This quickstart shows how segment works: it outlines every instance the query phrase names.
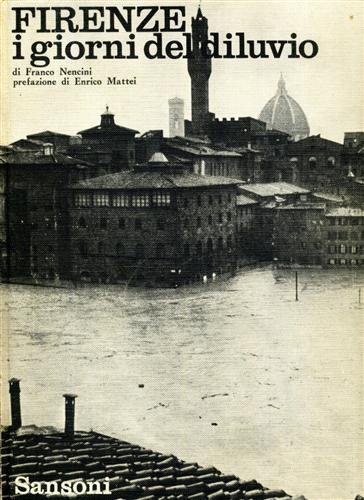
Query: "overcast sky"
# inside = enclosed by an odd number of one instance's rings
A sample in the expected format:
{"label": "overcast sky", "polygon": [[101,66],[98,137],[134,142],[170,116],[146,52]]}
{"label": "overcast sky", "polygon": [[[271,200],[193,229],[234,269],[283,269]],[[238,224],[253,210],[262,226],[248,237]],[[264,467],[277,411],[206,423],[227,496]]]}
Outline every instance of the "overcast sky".
{"label": "overcast sky", "polygon": [[[292,32],[298,33],[297,40],[313,39],[319,44],[319,54],[313,59],[289,59],[284,56],[279,59],[213,59],[213,71],[210,80],[210,110],[220,117],[258,116],[263,106],[275,93],[280,72],[284,74],[288,92],[301,105],[307,116],[312,133],[341,142],[345,131],[364,130],[363,116],[364,104],[363,69],[364,53],[364,10],[362,1],[222,1],[210,1],[202,0],[202,10],[209,20],[209,31],[219,31],[223,37],[227,32],[245,32],[247,39],[289,39]],[[6,143],[46,129],[72,134],[96,124],[107,103],[115,114],[116,123],[144,132],[150,129],[164,129],[168,135],[168,98],[178,96],[185,100],[185,116],[190,118],[190,85],[186,60],[146,60],[142,54],[138,60],[84,61],[54,61],[47,67],[58,73],[60,67],[75,69],[92,66],[94,79],[115,76],[122,78],[137,77],[137,86],[63,87],[25,87],[13,89],[11,72],[15,67],[30,68],[29,61],[11,61],[11,44],[14,35],[10,31],[14,20],[10,18],[8,25],[8,67],[2,73],[4,94],[6,105],[2,142]],[[48,5],[79,6],[133,5],[133,1],[117,2],[100,0],[49,2],[37,1],[36,6]],[[150,5],[186,5],[188,29],[191,17],[197,11],[198,1],[166,1],[157,0]],[[64,40],[77,40],[118,39],[118,33],[93,34],[64,35]],[[31,40],[54,40],[55,34],[29,34],[22,35],[24,47]],[[19,0],[6,0],[7,7],[18,6],[33,6],[35,1]],[[146,38],[140,35],[137,40],[139,47]],[[173,34],[174,38],[183,39],[180,34]]]}

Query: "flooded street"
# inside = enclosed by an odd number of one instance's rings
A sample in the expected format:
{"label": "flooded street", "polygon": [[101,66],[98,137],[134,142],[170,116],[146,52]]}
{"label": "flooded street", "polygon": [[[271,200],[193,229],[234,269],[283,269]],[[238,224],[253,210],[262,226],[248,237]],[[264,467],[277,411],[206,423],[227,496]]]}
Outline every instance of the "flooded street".
{"label": "flooded street", "polygon": [[214,465],[225,472],[237,474],[243,479],[255,478],[266,486],[285,489],[290,494],[302,493],[310,500],[354,499],[356,494],[363,493],[362,470],[356,469],[360,463],[363,438],[362,386],[363,370],[363,306],[358,303],[358,287],[364,285],[364,274],[346,271],[299,270],[299,302],[295,302],[294,271],[273,271],[269,267],[242,272],[230,280],[176,289],[125,289],[120,286],[92,286],[76,289],[51,289],[14,285],[1,287],[4,307],[9,309],[9,376],[21,378],[23,424],[63,426],[64,410],[63,392],[78,393],[76,405],[76,425],[78,429],[94,430],[127,440],[161,452],[172,453],[185,460]]}

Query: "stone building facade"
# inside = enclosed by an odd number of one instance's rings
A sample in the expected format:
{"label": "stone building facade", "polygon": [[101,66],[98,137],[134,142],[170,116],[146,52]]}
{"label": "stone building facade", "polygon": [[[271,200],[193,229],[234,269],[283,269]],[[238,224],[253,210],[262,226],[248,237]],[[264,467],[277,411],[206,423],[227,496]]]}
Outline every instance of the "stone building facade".
{"label": "stone building facade", "polygon": [[276,180],[282,180],[304,186],[312,190],[327,191],[339,194],[341,193],[342,185],[341,181],[343,177],[342,165],[343,145],[339,143],[322,138],[319,134],[285,145],[276,155],[275,161],[272,166],[276,176]]}
{"label": "stone building facade", "polygon": [[8,278],[27,277],[50,279],[65,277],[68,267],[68,224],[66,187],[73,183],[98,174],[98,167],[59,153],[32,153],[9,149],[1,158],[0,168],[5,187],[6,228],[5,267],[5,274]]}
{"label": "stone building facade", "polygon": [[361,208],[354,208],[340,207],[328,210],[325,216],[325,226],[326,232],[325,251],[323,265],[330,267],[333,266],[364,266],[364,210]]}
{"label": "stone building facade", "polygon": [[274,210],[273,231],[273,244],[275,261],[282,264],[315,265],[326,267],[360,266],[364,265],[364,210],[357,208],[349,208],[345,207],[329,208],[322,204],[311,203],[292,206],[284,206],[278,207]]}
{"label": "stone building facade", "polygon": [[276,262],[293,265],[322,265],[325,251],[324,245],[324,241],[326,233],[325,222],[325,205],[318,203],[302,203],[297,205],[292,204],[285,206],[279,206],[275,208],[273,215],[273,232],[272,236],[273,256]]}
{"label": "stone building facade", "polygon": [[210,137],[214,142],[231,146],[247,146],[252,140],[252,135],[257,132],[262,132],[266,130],[266,124],[262,121],[249,117],[240,117],[237,119],[233,118],[229,119],[225,118],[220,119],[214,118],[210,125]]}
{"label": "stone building facade", "polygon": [[257,226],[256,222],[257,214],[259,210],[259,205],[258,201],[238,192],[237,197],[236,215],[238,240],[238,251],[242,260],[256,257],[256,250],[258,243],[256,239],[256,230]]}
{"label": "stone building facade", "polygon": [[169,163],[163,154],[157,152],[148,163],[137,167],[134,172],[125,172],[104,176],[74,185],[70,191],[69,199],[71,224],[70,229],[70,266],[72,279],[78,280],[116,282],[143,281],[148,283],[161,282],[178,284],[195,279],[203,275],[233,269],[237,259],[236,236],[236,180],[222,177],[207,177],[191,173],[187,165]]}
{"label": "stone building facade", "polygon": [[[304,204],[308,201],[310,192],[306,189],[290,184],[281,182],[261,183],[243,184],[239,186],[238,204],[241,195],[255,202],[254,206],[250,202],[251,212],[249,223],[249,229],[248,250],[241,246],[243,252],[247,251],[254,256],[256,260],[266,261],[270,261],[274,259],[276,251],[275,244],[275,230],[279,233],[281,226],[275,222],[277,209],[280,207],[293,206],[293,207]],[[286,227],[282,227],[282,232],[286,234]],[[238,205],[237,210],[240,210]]]}

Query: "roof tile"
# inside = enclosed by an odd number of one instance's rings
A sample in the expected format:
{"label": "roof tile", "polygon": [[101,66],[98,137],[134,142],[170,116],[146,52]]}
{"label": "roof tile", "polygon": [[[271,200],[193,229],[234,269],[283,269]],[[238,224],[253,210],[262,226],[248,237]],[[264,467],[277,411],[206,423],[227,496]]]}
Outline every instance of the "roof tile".
{"label": "roof tile", "polygon": [[256,490],[251,490],[245,493],[245,498],[248,499],[258,499],[256,500],[264,499],[264,491],[261,489],[254,489]]}
{"label": "roof tile", "polygon": [[[149,450],[92,432],[88,433],[76,433],[73,441],[59,440],[60,434],[55,433],[46,437],[37,434],[33,431],[13,439],[17,443],[13,447],[8,432],[3,433],[4,443],[6,447],[3,459],[3,470],[8,481],[27,470],[30,477],[40,480],[102,480],[106,477],[110,477],[110,486],[113,492],[112,499],[129,499],[155,498],[161,500],[166,498],[216,500],[226,498],[235,500],[252,499],[281,498],[286,494],[281,490],[263,490],[262,486],[255,480],[240,482],[236,476],[229,474],[222,474],[214,467],[200,467],[194,463],[183,462],[172,455],[159,454]],[[14,455],[8,452],[14,449]],[[6,482],[3,490],[6,494]]]}
{"label": "roof tile", "polygon": [[220,499],[225,498],[225,496],[223,490],[219,490],[219,491],[214,492],[208,495],[207,498],[210,500],[216,500]]}
{"label": "roof tile", "polygon": [[265,490],[264,494],[264,498],[266,499],[275,498],[282,498],[286,496],[287,496],[286,492],[282,490],[279,490],[274,489],[270,490]]}

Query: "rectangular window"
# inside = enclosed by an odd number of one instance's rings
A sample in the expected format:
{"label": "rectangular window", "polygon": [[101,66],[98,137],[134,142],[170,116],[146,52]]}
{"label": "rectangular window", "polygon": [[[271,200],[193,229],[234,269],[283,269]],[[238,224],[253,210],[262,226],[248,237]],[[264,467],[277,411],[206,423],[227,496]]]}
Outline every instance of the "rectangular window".
{"label": "rectangular window", "polygon": [[351,225],[359,225],[359,218],[351,218]]}
{"label": "rectangular window", "polygon": [[98,207],[102,207],[109,206],[109,194],[105,192],[96,192],[98,193],[94,193],[94,197],[93,202],[94,200],[94,206]]}
{"label": "rectangular window", "polygon": [[338,220],[338,224],[341,225],[348,225],[349,221],[348,218],[341,218],[339,219]]}
{"label": "rectangular window", "polygon": [[143,193],[141,194],[133,194],[132,197],[132,206],[135,207],[149,207],[150,205],[149,193]]}
{"label": "rectangular window", "polygon": [[334,226],[335,224],[335,218],[331,218],[333,217],[329,218],[329,224],[330,226]]}
{"label": "rectangular window", "polygon": [[142,228],[142,220],[140,219],[135,219],[135,229],[137,230],[141,230]]}
{"label": "rectangular window", "polygon": [[74,198],[74,206],[77,207],[90,207],[91,205],[91,195],[88,193],[75,193]]}
{"label": "rectangular window", "polygon": [[335,265],[335,259],[329,259],[328,262],[328,264],[333,265]]}
{"label": "rectangular window", "polygon": [[337,233],[334,231],[329,231],[328,234],[328,240],[336,240],[337,238]]}
{"label": "rectangular window", "polygon": [[351,253],[353,254],[357,254],[358,252],[358,247],[356,246],[351,246]]}
{"label": "rectangular window", "polygon": [[119,194],[114,194],[112,200],[112,206],[115,207],[128,207],[129,205],[129,197],[127,193],[117,193]]}
{"label": "rectangular window", "polygon": [[166,222],[164,218],[161,218],[157,220],[157,229],[160,230],[165,230],[165,228]]}
{"label": "rectangular window", "polygon": [[331,254],[335,254],[336,252],[336,246],[334,245],[330,245],[328,248],[328,253]]}
{"label": "rectangular window", "polygon": [[346,231],[339,231],[338,235],[338,239],[343,240],[347,240],[348,238],[348,232]]}
{"label": "rectangular window", "polygon": [[346,252],[346,246],[344,245],[340,245],[340,252],[341,254],[345,254]]}
{"label": "rectangular window", "polygon": [[171,200],[171,198],[170,193],[166,192],[154,192],[152,195],[152,202],[154,206],[158,206],[161,207],[166,206],[170,206]]}

